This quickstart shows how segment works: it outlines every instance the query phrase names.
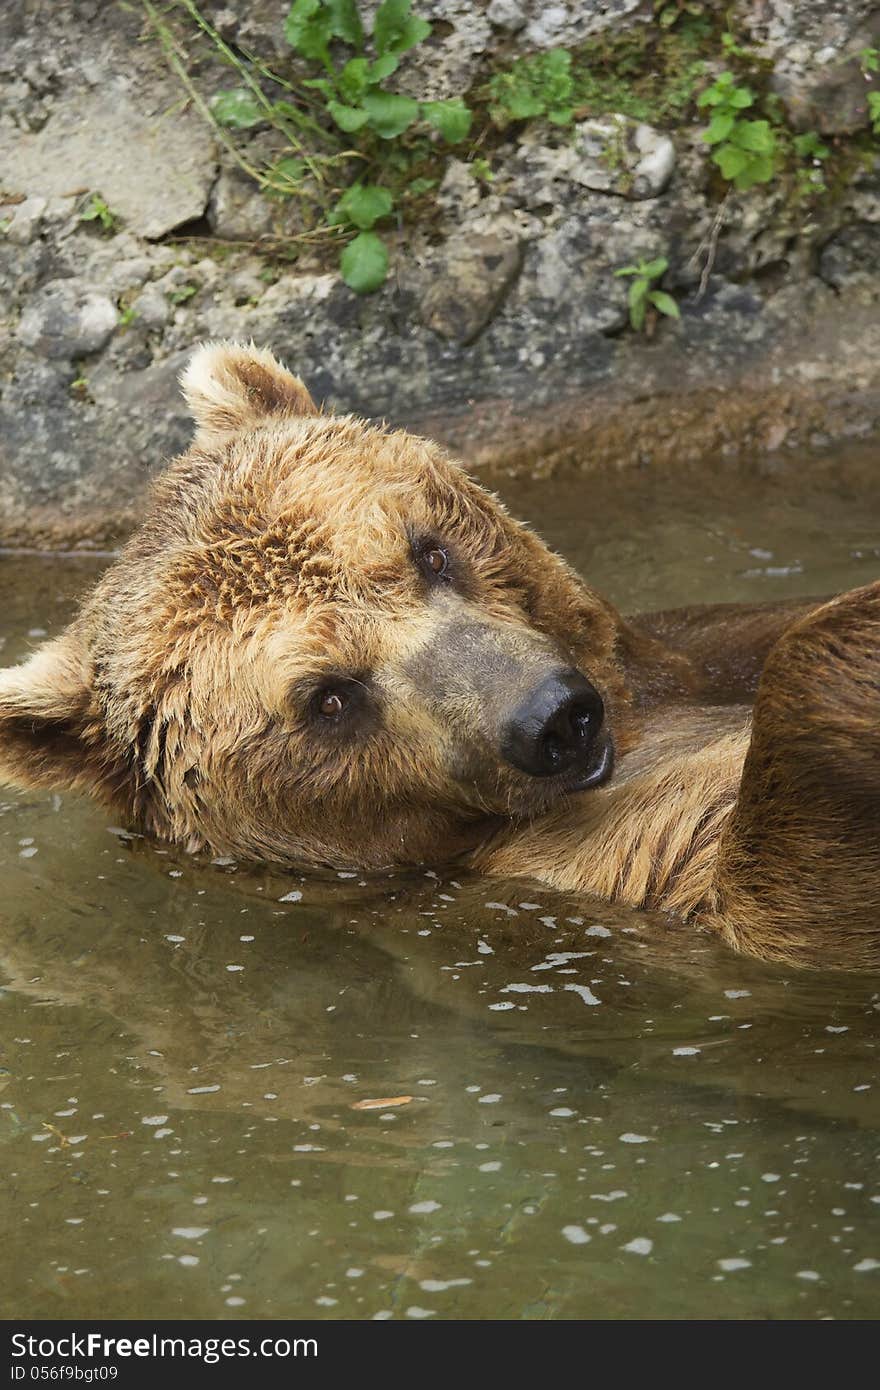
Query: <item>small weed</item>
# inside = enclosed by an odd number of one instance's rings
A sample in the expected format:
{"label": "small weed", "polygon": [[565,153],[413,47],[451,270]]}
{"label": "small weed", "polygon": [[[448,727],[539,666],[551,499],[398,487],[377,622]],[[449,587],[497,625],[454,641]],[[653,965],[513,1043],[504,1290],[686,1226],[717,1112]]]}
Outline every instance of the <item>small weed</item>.
{"label": "small weed", "polygon": [[738,191],[745,191],[760,183],[771,182],[776,171],[777,138],[768,120],[744,119],[742,113],[753,106],[755,98],[750,88],[738,85],[733,74],[726,70],[698,98],[699,108],[711,107],[711,120],[702,137],[704,141],[713,147],[712,158],[726,180],[730,181]]}
{"label": "small weed", "polygon": [[668,259],[661,257],[651,261],[639,260],[637,264],[622,267],[614,271],[615,278],[631,278],[628,294],[628,301],[630,324],[637,333],[645,329],[650,333],[653,326],[653,316],[649,319],[650,310],[673,319],[680,319],[680,309],[675,299],[668,293],[656,287],[668,268]]}
{"label": "small weed", "polygon": [[[859,54],[860,63],[863,75],[867,82],[872,82],[875,74],[880,73],[880,49],[868,46],[862,49]],[[873,135],[880,136],[880,91],[869,91],[867,95],[868,113]]]}
{"label": "small weed", "polygon": [[136,320],[137,316],[136,311],[130,305],[120,309],[119,313],[118,322],[119,327],[124,330],[132,324]]}
{"label": "small weed", "polygon": [[467,167],[472,176],[479,182],[488,184],[492,182],[495,176],[489,160],[484,157],[475,157],[468,163]]}
{"label": "small weed", "polygon": [[559,48],[518,59],[508,71],[494,75],[489,84],[490,115],[494,123],[502,129],[513,121],[545,117],[554,124],[565,125],[571,121],[573,113],[574,82],[572,76],[572,54],[566,50]]}
{"label": "small weed", "polygon": [[168,291],[167,297],[172,304],[177,305],[185,303],[198,293],[199,286],[191,283],[186,283]]}
{"label": "small weed", "polygon": [[95,221],[99,223],[102,231],[110,236],[118,230],[119,219],[99,193],[91,193],[79,212],[79,220],[83,222]]}
{"label": "small weed", "polygon": [[875,47],[866,47],[860,51],[859,57],[863,73],[867,76],[868,74],[880,73],[880,50]]}

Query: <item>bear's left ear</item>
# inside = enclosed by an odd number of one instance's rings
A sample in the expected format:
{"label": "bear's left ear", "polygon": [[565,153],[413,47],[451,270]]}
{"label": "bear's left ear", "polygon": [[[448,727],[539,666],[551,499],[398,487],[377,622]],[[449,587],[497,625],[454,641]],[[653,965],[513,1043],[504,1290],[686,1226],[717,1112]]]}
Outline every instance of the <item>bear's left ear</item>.
{"label": "bear's left ear", "polygon": [[96,772],[96,750],[83,740],[91,698],[87,654],[78,639],[69,631],[61,637],[46,644],[21,666],[0,671],[0,782],[25,787],[57,787],[95,790],[99,778]]}
{"label": "bear's left ear", "polygon": [[319,413],[303,383],[284,368],[268,350],[234,342],[204,343],[193,354],[181,377],[183,393],[192,411],[199,434],[212,436],[258,425],[267,417],[313,415]]}

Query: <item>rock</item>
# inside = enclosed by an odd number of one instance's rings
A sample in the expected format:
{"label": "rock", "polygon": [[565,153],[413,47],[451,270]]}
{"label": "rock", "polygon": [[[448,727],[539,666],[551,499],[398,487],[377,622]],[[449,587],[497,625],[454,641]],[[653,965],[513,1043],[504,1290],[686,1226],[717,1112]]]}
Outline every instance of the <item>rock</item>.
{"label": "rock", "polygon": [[523,28],[527,21],[525,6],[516,0],[491,0],[486,12],[488,18],[491,24],[513,33]]}
{"label": "rock", "polygon": [[154,114],[150,114],[125,91],[106,86],[92,90],[71,88],[58,100],[44,126],[36,133],[0,125],[0,167],[4,168],[9,191],[23,192],[29,196],[54,197],[98,193],[130,230],[153,240],[204,213],[216,169],[215,147],[208,129],[197,116],[176,110],[172,118],[153,99]]}
{"label": "rock", "polygon": [[[443,100],[464,94],[477,76],[481,60],[491,41],[492,29],[486,14],[470,0],[420,0],[415,8],[418,15],[432,23],[433,31],[430,37],[405,54],[399,71],[393,79],[393,90],[410,95],[419,100]],[[362,7],[365,11],[374,8],[371,4]]]}
{"label": "rock", "polygon": [[130,305],[136,322],[151,332],[165,327],[171,315],[169,303],[165,296],[157,286],[151,284],[146,286]]}
{"label": "rock", "polygon": [[207,210],[207,217],[213,233],[222,239],[254,241],[272,232],[273,218],[273,204],[262,196],[255,182],[236,166],[222,169],[212,189]]}
{"label": "rock", "polygon": [[805,71],[795,68],[775,73],[770,86],[780,96],[792,125],[799,131],[815,130],[826,135],[853,133],[867,126],[869,121],[868,93],[871,89],[865,78],[858,58]]}
{"label": "rock", "polygon": [[840,289],[857,278],[869,279],[876,282],[878,269],[880,265],[880,223],[862,223],[845,228],[826,245],[820,254],[819,273],[822,279],[834,289]]}
{"label": "rock", "polygon": [[675,166],[675,149],[671,138],[648,125],[635,122],[622,115],[615,114],[602,119],[581,122],[573,128],[573,137],[557,143],[545,143],[546,134],[524,138],[512,163],[515,191],[530,208],[556,203],[560,196],[560,184],[609,193],[635,200],[656,197],[667,187]]}
{"label": "rock", "polygon": [[12,207],[6,234],[7,239],[13,244],[23,246],[32,241],[38,235],[47,206],[47,199],[37,196],[33,196]]}
{"label": "rock", "polygon": [[440,336],[464,345],[474,341],[496,314],[520,268],[522,249],[518,240],[500,235],[476,236],[466,233],[447,241],[442,255],[434,264],[434,279],[421,299],[420,315],[423,322]]}
{"label": "rock", "polygon": [[867,85],[858,56],[863,48],[880,44],[880,8],[875,0],[765,0],[758,6],[751,0],[739,0],[739,22],[757,45],[759,56],[772,63],[771,86],[782,98],[792,123],[800,130],[815,129],[825,134],[850,133],[867,124]]}
{"label": "rock", "polygon": [[41,356],[52,359],[70,359],[98,352],[107,344],[117,324],[118,318],[116,307],[104,294],[92,287],[75,280],[56,280],[44,285],[36,294],[22,315],[17,334],[19,340]]}
{"label": "rock", "polygon": [[573,45],[598,32],[620,25],[620,21],[629,16],[638,17],[638,12],[645,9],[640,0],[570,0],[566,3],[544,5],[538,0],[524,0],[522,7],[526,13],[527,25],[524,36],[526,45],[535,48],[548,48]]}

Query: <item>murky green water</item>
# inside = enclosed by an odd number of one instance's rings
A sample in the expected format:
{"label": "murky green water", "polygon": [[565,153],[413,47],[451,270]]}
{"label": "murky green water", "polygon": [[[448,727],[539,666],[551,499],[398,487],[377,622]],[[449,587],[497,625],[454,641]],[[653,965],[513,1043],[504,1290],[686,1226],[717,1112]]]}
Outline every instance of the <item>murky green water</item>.
{"label": "murky green water", "polygon": [[[0,1135],[3,1175],[2,1316],[47,1317],[866,1318],[880,1313],[880,977],[796,973],[751,963],[686,929],[519,883],[416,874],[377,882],[306,880],[188,859],[113,832],[102,812],[73,798],[0,793],[0,969]],[[862,448],[811,480],[743,478],[683,489],[637,477],[510,486],[511,502],[625,608],[829,591],[872,579],[880,570],[880,500],[874,455]],[[44,632],[56,634],[98,562],[0,558],[2,660],[18,660]],[[406,1098],[407,1102],[357,1110],[359,1101]]]}

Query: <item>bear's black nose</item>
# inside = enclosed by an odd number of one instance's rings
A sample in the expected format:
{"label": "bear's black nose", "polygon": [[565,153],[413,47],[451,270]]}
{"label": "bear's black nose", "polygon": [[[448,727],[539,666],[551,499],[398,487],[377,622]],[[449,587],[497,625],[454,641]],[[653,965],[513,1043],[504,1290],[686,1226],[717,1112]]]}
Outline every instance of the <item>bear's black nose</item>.
{"label": "bear's black nose", "polygon": [[573,669],[558,671],[538,685],[517,708],[502,734],[501,751],[506,760],[519,770],[537,777],[566,774],[575,770],[587,772],[595,751],[594,745],[604,718],[603,702],[598,692],[582,674]]}

